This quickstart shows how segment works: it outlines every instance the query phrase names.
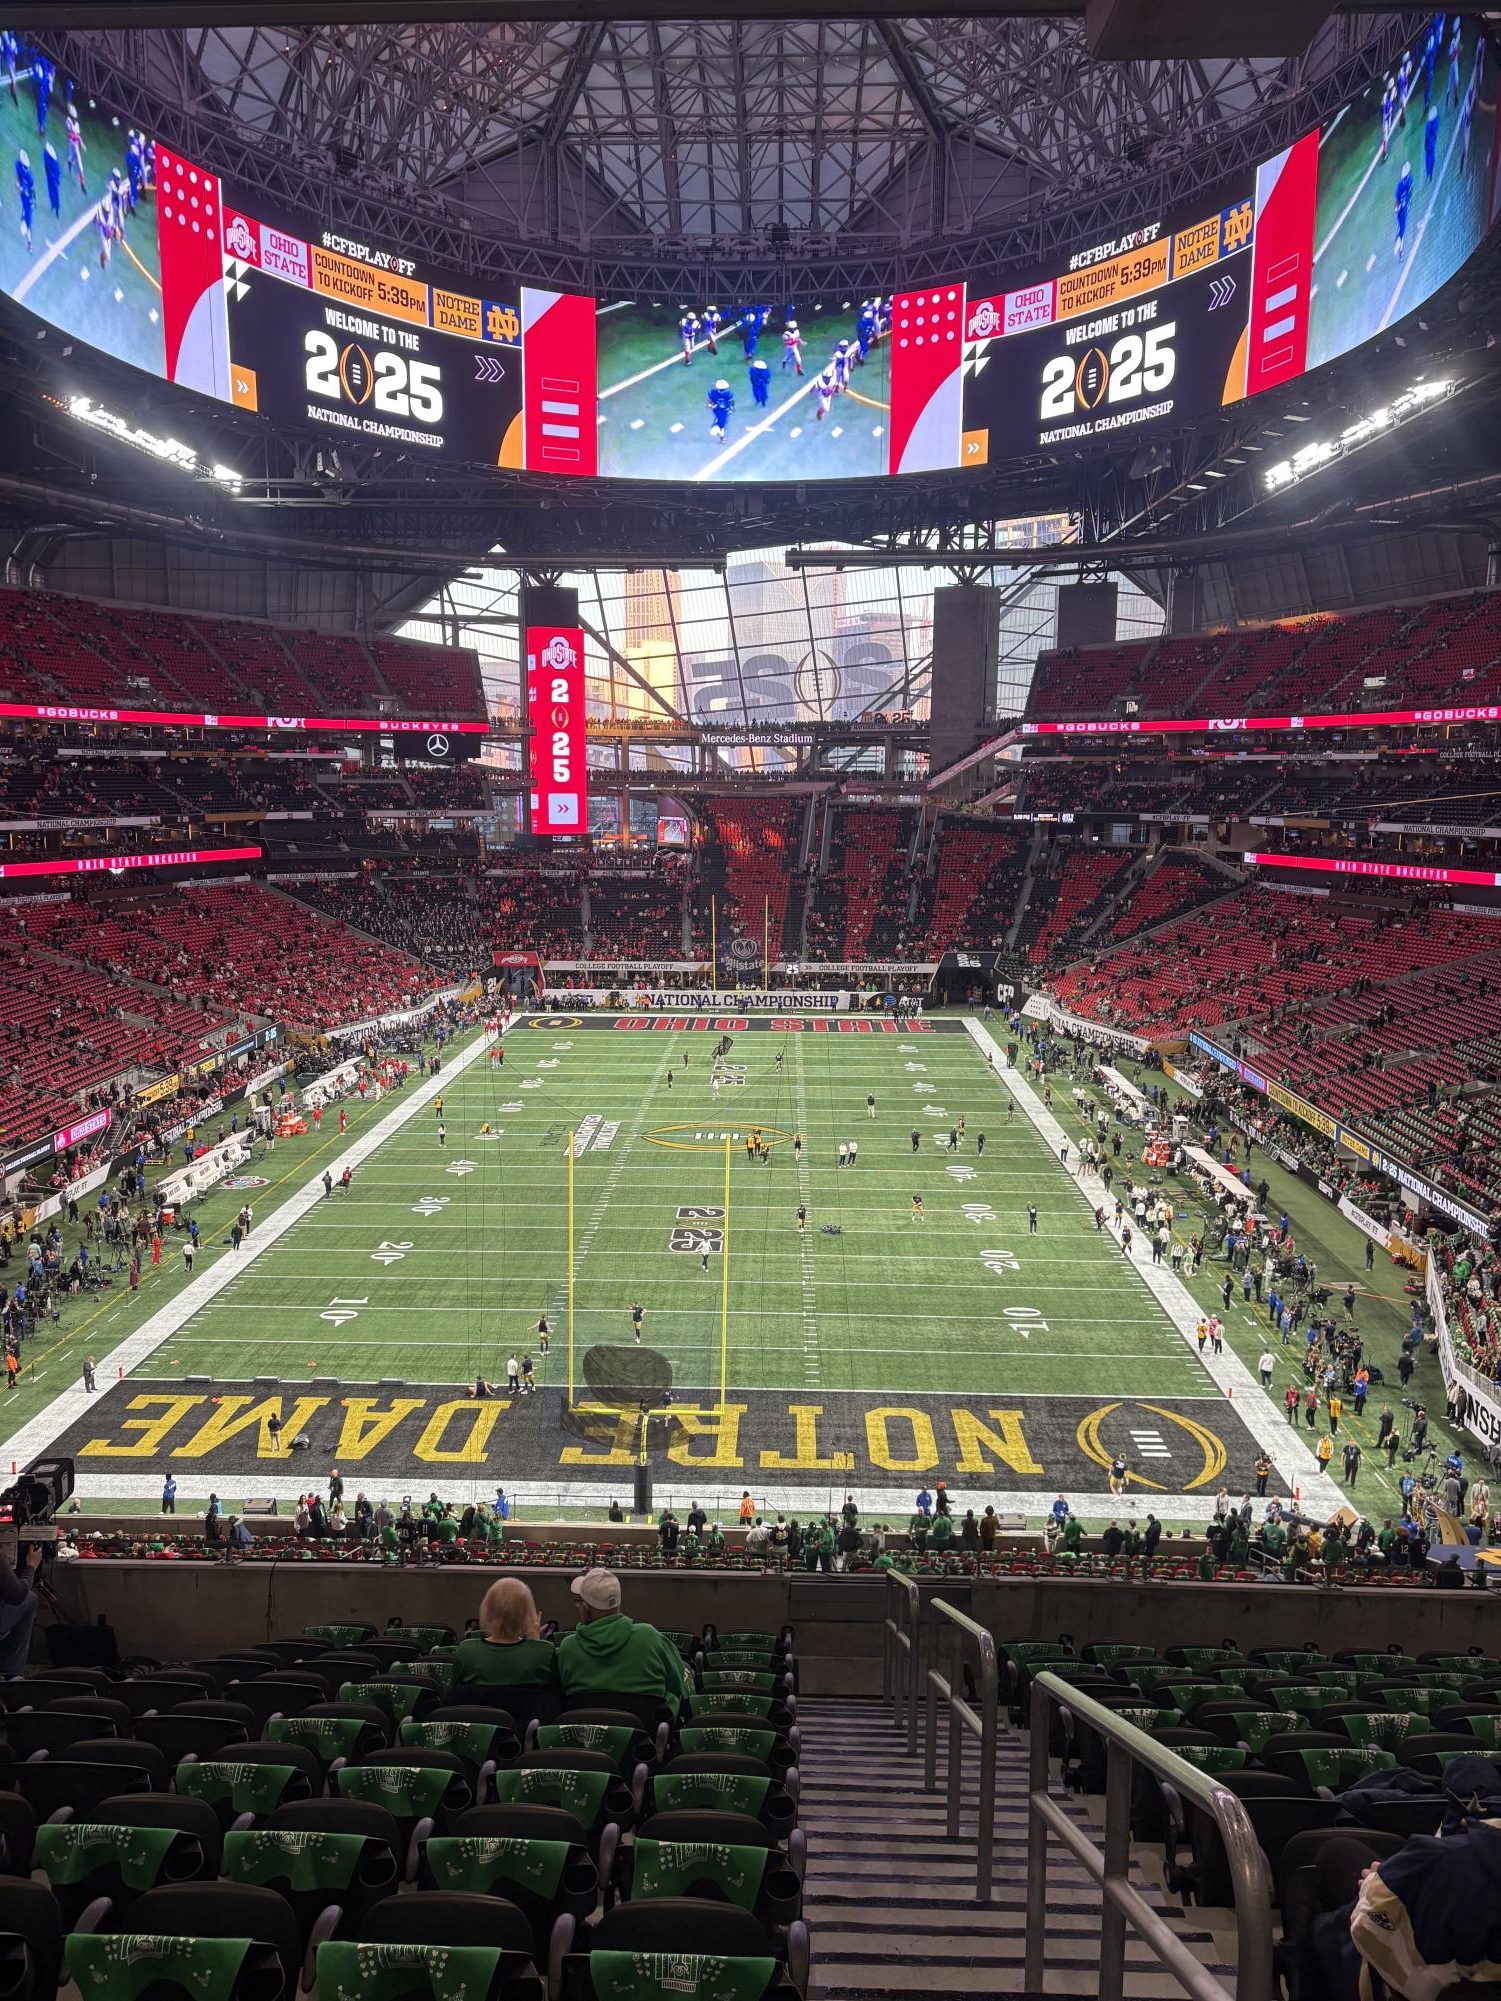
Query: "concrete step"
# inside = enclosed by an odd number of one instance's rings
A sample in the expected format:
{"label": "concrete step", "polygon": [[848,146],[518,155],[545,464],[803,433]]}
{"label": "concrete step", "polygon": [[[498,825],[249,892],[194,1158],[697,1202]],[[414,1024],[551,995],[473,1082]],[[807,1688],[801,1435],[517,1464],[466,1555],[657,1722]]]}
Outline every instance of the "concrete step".
{"label": "concrete step", "polygon": [[[810,1853],[805,1909],[814,1948],[809,2001],[942,2001],[984,1993],[991,2001],[1032,2001],[1096,1993],[1102,1904],[1099,1889],[1086,1870],[1055,1848],[1050,1860],[1043,1989],[1029,1996],[1024,1985],[1029,1749],[1025,1733],[1006,1727],[997,1749],[994,1895],[984,1907],[975,1902],[976,1819],[979,1803],[978,1746],[966,1742],[959,1778],[960,1834],[947,1837],[947,1734],[939,1733],[936,1790],[926,1790],[922,1754],[913,1757],[881,1705],[811,1699],[801,1704],[800,1815]],[[1152,1906],[1204,1965],[1225,1974],[1226,1941],[1199,1912],[1186,1915],[1161,1884],[1133,1861],[1132,1874]],[[1127,2001],[1165,2001],[1181,1991],[1158,1967],[1149,1947],[1127,1936]],[[1101,1840],[1102,1802],[1070,1797],[1060,1802],[1077,1825]]]}

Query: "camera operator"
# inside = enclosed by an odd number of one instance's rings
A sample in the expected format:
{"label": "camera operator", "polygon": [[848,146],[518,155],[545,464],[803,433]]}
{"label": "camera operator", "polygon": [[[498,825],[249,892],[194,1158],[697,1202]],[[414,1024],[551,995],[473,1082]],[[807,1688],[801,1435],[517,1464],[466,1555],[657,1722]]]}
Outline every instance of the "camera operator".
{"label": "camera operator", "polygon": [[34,1545],[27,1550],[19,1571],[0,1553],[0,1678],[8,1679],[25,1673],[38,1606],[33,1584],[43,1556],[41,1548]]}

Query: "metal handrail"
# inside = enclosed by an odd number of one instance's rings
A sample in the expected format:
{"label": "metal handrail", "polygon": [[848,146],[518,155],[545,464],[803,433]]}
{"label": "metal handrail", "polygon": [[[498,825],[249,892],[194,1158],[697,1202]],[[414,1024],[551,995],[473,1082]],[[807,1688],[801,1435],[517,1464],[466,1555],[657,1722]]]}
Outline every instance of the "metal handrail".
{"label": "metal handrail", "polygon": [[[924,1789],[937,1790],[937,1732],[939,1703],[949,1704],[946,1837],[952,1841],[960,1837],[961,1799],[966,1734],[978,1738],[980,1746],[979,1796],[977,1811],[976,1901],[988,1904],[992,1895],[998,1722],[998,1664],[994,1638],[987,1629],[939,1597],[928,1601],[930,1667],[926,1678],[927,1705]],[[978,1712],[955,1687],[961,1687],[966,1638],[977,1643],[980,1673],[980,1708]],[[938,1671],[941,1632],[950,1638],[950,1670],[947,1677]]]}
{"label": "metal handrail", "polygon": [[905,1721],[908,1756],[917,1755],[919,1690],[918,1670],[921,1606],[919,1588],[911,1578],[896,1570],[886,1571],[887,1585],[897,1593],[894,1601],[887,1595],[892,1608],[884,1620],[883,1653],[883,1698],[893,1705],[895,1721],[900,1729]]}
{"label": "metal handrail", "polygon": [[[1041,1670],[1031,1680],[1027,1911],[1025,1985],[1030,1991],[1043,1988],[1049,1834],[1056,1837],[1100,1885],[1103,1893],[1098,2001],[1121,2001],[1124,1986],[1126,1929],[1129,1924],[1192,2001],[1272,2001],[1274,1992],[1269,1869],[1246,1809],[1234,1795],[1135,1726],[1053,1674]],[[1237,1970],[1233,1991],[1207,1969],[1129,1881],[1131,1774],[1137,1764],[1169,1783],[1215,1820],[1226,1855],[1236,1916]],[[1054,1705],[1064,1705],[1106,1741],[1105,1847],[1101,1849],[1047,1791],[1050,1729]]]}

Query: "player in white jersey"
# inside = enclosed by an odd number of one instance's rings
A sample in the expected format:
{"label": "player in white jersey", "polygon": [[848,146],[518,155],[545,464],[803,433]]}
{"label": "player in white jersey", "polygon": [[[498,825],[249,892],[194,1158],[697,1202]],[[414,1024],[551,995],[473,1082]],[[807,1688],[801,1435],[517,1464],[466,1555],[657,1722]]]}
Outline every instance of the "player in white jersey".
{"label": "player in white jersey", "polygon": [[842,393],[848,388],[854,353],[849,342],[842,338],[838,343],[831,358],[836,393]]}
{"label": "player in white jersey", "polygon": [[1386,161],[1391,137],[1397,119],[1397,90],[1393,79],[1389,74],[1384,80],[1381,107],[1382,129],[1381,160]]}
{"label": "player in white jersey", "polygon": [[83,159],[85,144],[82,138],[80,124],[76,113],[70,112],[66,120],[67,168],[70,179],[76,179],[81,191],[86,192]]}
{"label": "player in white jersey", "polygon": [[781,367],[784,372],[790,365],[794,367],[797,375],[801,376],[805,373],[802,355],[802,337],[798,323],[794,320],[789,320],[785,326],[782,337],[783,351]]}
{"label": "player in white jersey", "polygon": [[711,355],[717,356],[717,338],[722,322],[722,317],[717,306],[710,305],[705,308],[701,321],[702,332]]}
{"label": "player in white jersey", "polygon": [[108,269],[115,235],[114,207],[110,196],[106,191],[95,208],[94,225],[100,240],[99,257],[100,269]]}
{"label": "player in white jersey", "polygon": [[1447,91],[1450,103],[1457,106],[1460,99],[1463,25],[1461,15],[1455,13],[1448,43],[1448,59],[1449,65]]}
{"label": "player in white jersey", "polygon": [[684,313],[680,319],[679,332],[682,357],[685,365],[690,365],[699,334],[699,322],[695,314],[690,311]]}
{"label": "player in white jersey", "polygon": [[836,390],[835,374],[832,362],[820,372],[815,381],[815,392],[817,399],[816,418],[821,422],[828,413]]}

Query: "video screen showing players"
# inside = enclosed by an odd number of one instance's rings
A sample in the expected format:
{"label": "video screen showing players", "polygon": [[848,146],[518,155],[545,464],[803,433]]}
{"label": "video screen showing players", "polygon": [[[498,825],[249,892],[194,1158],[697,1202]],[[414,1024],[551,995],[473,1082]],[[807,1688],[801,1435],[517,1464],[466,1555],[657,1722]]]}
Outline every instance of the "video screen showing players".
{"label": "video screen showing players", "polygon": [[155,147],[152,139],[91,99],[22,34],[0,29],[0,287],[29,310],[67,333],[160,377],[165,370],[155,191]]}
{"label": "video screen showing players", "polygon": [[1387,74],[1339,112],[1321,131],[1315,230],[1315,276],[1306,364],[1309,368],[1340,356],[1404,317],[1453,276],[1484,236],[1495,213],[1493,156],[1496,124],[1496,63],[1477,22],[1453,12],[1433,13]]}
{"label": "video screen showing players", "polygon": [[602,476],[694,482],[865,478],[885,474],[888,460],[890,300],[835,299],[785,303],[708,297],[655,304],[601,301],[597,312],[598,470]]}

